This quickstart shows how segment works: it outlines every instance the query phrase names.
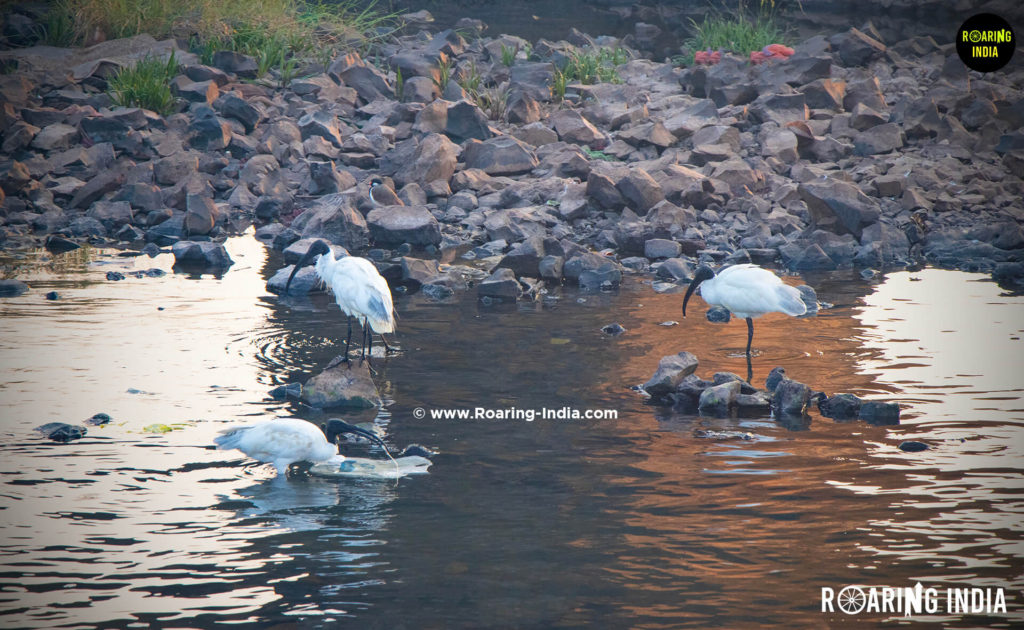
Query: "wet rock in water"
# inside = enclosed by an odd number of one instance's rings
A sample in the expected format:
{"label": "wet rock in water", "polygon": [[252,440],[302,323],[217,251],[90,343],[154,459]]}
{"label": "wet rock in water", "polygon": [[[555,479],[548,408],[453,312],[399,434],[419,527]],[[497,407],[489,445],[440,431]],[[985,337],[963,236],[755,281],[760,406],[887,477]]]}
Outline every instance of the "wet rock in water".
{"label": "wet rock in water", "polygon": [[850,394],[839,394],[818,401],[818,408],[823,416],[835,419],[853,419],[858,417],[861,409],[862,401],[854,395]]}
{"label": "wet rock in water", "polygon": [[[300,269],[292,280],[288,291],[288,295],[304,295],[319,288],[320,280],[313,266],[307,266]],[[284,294],[285,288],[294,265],[289,265],[278,270],[267,282],[266,288],[270,292],[280,295]]]}
{"label": "wet rock in water", "polygon": [[673,393],[684,379],[694,373],[698,366],[698,360],[696,356],[689,352],[684,351],[677,354],[664,356],[660,361],[655,374],[643,385],[643,389],[654,399],[662,399]]}
{"label": "wet rock in water", "polygon": [[698,404],[698,409],[701,414],[723,416],[728,415],[736,406],[741,390],[741,383],[737,381],[729,381],[706,389],[701,393]]}
{"label": "wet rock in water", "polygon": [[441,241],[440,227],[437,220],[426,206],[392,206],[383,208],[376,208],[367,215],[366,219],[372,240],[379,245],[399,245],[403,243],[422,246],[429,245],[439,245]]}
{"label": "wet rock in water", "polygon": [[215,269],[225,269],[234,263],[221,243],[189,241],[181,241],[173,244],[172,251],[175,258],[175,264],[184,267],[189,267]]}
{"label": "wet rock in water", "polygon": [[865,280],[872,280],[878,277],[879,273],[876,269],[866,268],[860,271],[860,276]]}
{"label": "wet rock in water", "polygon": [[403,284],[415,288],[428,283],[440,273],[439,263],[435,260],[415,258],[405,256],[401,258],[401,280]]}
{"label": "wet rock in water", "polygon": [[805,315],[812,315],[817,313],[819,309],[819,304],[817,298],[816,291],[808,285],[800,285],[795,288],[800,292],[800,296],[805,305],[807,310]]}
{"label": "wet rock in water", "polygon": [[117,281],[124,280],[125,276],[123,273],[114,271],[108,271],[105,276],[108,281]]}
{"label": "wet rock in water", "polygon": [[450,299],[454,296],[454,289],[446,285],[437,283],[428,283],[421,286],[421,293],[433,301],[441,302]]}
{"label": "wet rock in water", "polygon": [[731,314],[729,310],[720,306],[714,306],[706,311],[706,317],[709,322],[718,323],[728,323],[731,318]]}
{"label": "wet rock in water", "polygon": [[522,288],[512,270],[507,268],[497,268],[489,277],[481,281],[478,287],[478,295],[481,299],[486,298],[502,301],[516,301],[522,293]]}
{"label": "wet rock in water", "polygon": [[46,293],[44,297],[48,300],[53,301],[60,299],[60,294],[56,291],[51,291],[47,293]]}
{"label": "wet rock in water", "polygon": [[108,414],[104,413],[98,413],[85,420],[86,424],[97,426],[105,425],[111,422],[111,418]]}
{"label": "wet rock in water", "polygon": [[382,401],[370,374],[369,367],[364,361],[353,359],[348,363],[338,363],[308,380],[302,388],[301,399],[305,403],[317,408],[371,408],[378,407]]}
{"label": "wet rock in water", "polygon": [[626,329],[617,322],[605,326],[601,328],[601,331],[607,335],[616,336],[626,332]]}
{"label": "wet rock in water", "polygon": [[66,238],[56,235],[51,235],[46,238],[45,246],[48,250],[54,253],[61,253],[74,250],[80,248],[80,245]]}
{"label": "wet rock in water", "polygon": [[729,382],[739,382],[741,385],[741,393],[748,395],[758,393],[757,389],[745,381],[743,378],[736,374],[731,372],[716,372],[712,378],[712,382],[714,385],[718,385]]}
{"label": "wet rock in water", "polygon": [[765,392],[756,392],[751,394],[741,393],[736,399],[736,407],[738,415],[747,416],[765,416],[770,413],[771,401],[771,397]]}
{"label": "wet rock in water", "polygon": [[502,259],[499,263],[499,267],[506,267],[513,270],[516,276],[523,276],[538,277],[540,273],[540,262],[545,256],[544,239],[540,235],[528,238],[514,246]]}
{"label": "wet rock in water", "polygon": [[154,243],[149,243],[142,248],[141,253],[150,257],[153,258],[161,253],[159,246]]}
{"label": "wet rock in water", "polygon": [[541,259],[538,265],[538,271],[541,278],[545,280],[557,283],[561,282],[562,278],[564,263],[564,259],[562,256],[548,255]]}
{"label": "wet rock in water", "polygon": [[772,412],[776,417],[799,416],[804,415],[811,396],[811,389],[803,383],[784,378],[776,385],[773,393],[771,406]]}
{"label": "wet rock in water", "polygon": [[669,258],[660,264],[656,273],[657,277],[674,282],[691,282],[693,275],[693,267],[691,263],[681,258]]}
{"label": "wet rock in water", "polygon": [[581,288],[596,290],[617,287],[621,281],[621,270],[615,262],[599,254],[591,252],[583,252],[573,256],[565,262],[563,269],[564,277],[570,280],[575,280]]}
{"label": "wet rock in water", "polygon": [[927,450],[930,448],[927,444],[919,441],[914,441],[905,441],[900,443],[898,447],[901,450],[905,452],[919,452]]}
{"label": "wet rock in water", "polygon": [[269,395],[276,400],[283,400],[287,399],[292,400],[297,400],[301,399],[302,393],[302,383],[287,383],[289,384],[279,386],[269,391]]}
{"label": "wet rock in water", "polygon": [[82,438],[87,432],[87,428],[80,426],[72,425],[65,423],[54,422],[45,424],[34,429],[43,436],[53,441],[60,443],[65,443]]}
{"label": "wet rock in water", "polygon": [[690,374],[682,379],[676,389],[669,397],[673,402],[673,409],[683,413],[693,413],[697,411],[698,402],[703,391],[713,385],[711,382],[705,381],[694,374]]}
{"label": "wet rock in water", "polygon": [[0,279],[0,297],[13,297],[21,295],[28,291],[28,285],[19,281],[11,279]]}
{"label": "wet rock in water", "polygon": [[752,440],[754,436],[750,433],[746,432],[732,431],[722,431],[699,429],[693,431],[693,437],[704,439],[725,440],[732,440],[736,439],[745,440]]}
{"label": "wet rock in water", "polygon": [[814,226],[839,234],[850,233],[859,240],[865,227],[877,221],[880,215],[877,202],[868,197],[853,184],[834,179],[828,179],[823,181],[815,181],[799,184],[798,189],[801,199],[806,203]]}
{"label": "wet rock in water", "polygon": [[863,420],[873,425],[892,425],[899,424],[900,409],[898,403],[890,403],[875,401],[866,401],[861,404],[859,415],[859,419]]}

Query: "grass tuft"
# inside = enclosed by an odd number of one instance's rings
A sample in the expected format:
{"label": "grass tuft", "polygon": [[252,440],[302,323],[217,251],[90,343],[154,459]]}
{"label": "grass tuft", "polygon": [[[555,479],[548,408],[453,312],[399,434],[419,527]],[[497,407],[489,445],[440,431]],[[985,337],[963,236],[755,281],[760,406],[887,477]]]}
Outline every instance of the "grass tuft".
{"label": "grass tuft", "polygon": [[170,80],[178,74],[179,65],[172,52],[167,60],[156,57],[146,57],[137,62],[134,66],[120,69],[109,81],[109,93],[116,104],[126,107],[139,107],[151,110],[165,116],[173,112],[174,99],[170,89]]}
{"label": "grass tuft", "polygon": [[692,66],[696,52],[706,50],[730,52],[743,56],[774,43],[785,44],[787,39],[784,32],[779,28],[775,20],[775,1],[762,0],[757,11],[747,9],[745,2],[741,2],[735,12],[728,14],[722,13],[710,14],[699,24],[691,18],[693,35],[684,42],[686,50],[684,61]]}
{"label": "grass tuft", "polygon": [[[622,81],[616,70],[617,66],[627,62],[630,58],[629,52],[620,47],[616,48],[599,47],[581,50],[570,55],[567,65],[562,71],[567,82],[578,81],[586,85],[604,82],[621,83]],[[564,88],[561,95],[564,96]]]}

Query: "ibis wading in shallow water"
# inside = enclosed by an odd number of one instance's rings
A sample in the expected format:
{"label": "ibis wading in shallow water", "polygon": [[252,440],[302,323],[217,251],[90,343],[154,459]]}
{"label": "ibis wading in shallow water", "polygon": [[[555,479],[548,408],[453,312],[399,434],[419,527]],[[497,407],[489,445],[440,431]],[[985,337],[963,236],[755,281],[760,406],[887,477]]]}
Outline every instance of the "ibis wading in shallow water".
{"label": "ibis wading in shallow water", "polygon": [[298,270],[316,257],[315,270],[320,280],[332,290],[339,308],[348,316],[348,330],[343,361],[347,361],[352,332],[352,317],[358,317],[363,328],[362,357],[367,357],[367,346],[372,351],[372,332],[379,333],[387,352],[392,351],[383,334],[395,331],[394,308],[390,288],[373,263],[361,257],[347,256],[336,260],[327,243],[317,239],[295,266],[286,284],[285,295]]}
{"label": "ibis wading in shallow water", "polygon": [[368,438],[386,448],[383,441],[371,432],[344,422],[332,425],[327,435],[313,424],[303,420],[288,418],[277,418],[259,424],[230,428],[223,431],[213,440],[219,450],[239,450],[249,457],[258,461],[273,464],[276,468],[279,476],[285,475],[288,468],[292,463],[303,461],[314,463],[332,459],[338,455],[337,436],[343,433],[354,433]]}
{"label": "ibis wading in shallow water", "polygon": [[772,312],[780,312],[792,316],[798,316],[806,313],[806,306],[801,298],[801,293],[795,288],[785,284],[780,278],[770,271],[753,264],[739,264],[722,269],[717,275],[708,265],[701,265],[697,268],[694,277],[685,294],[682,311],[685,318],[687,302],[699,285],[701,296],[708,305],[724,307],[737,317],[745,318],[748,326],[748,338],[746,353],[749,361],[753,336],[753,318]]}

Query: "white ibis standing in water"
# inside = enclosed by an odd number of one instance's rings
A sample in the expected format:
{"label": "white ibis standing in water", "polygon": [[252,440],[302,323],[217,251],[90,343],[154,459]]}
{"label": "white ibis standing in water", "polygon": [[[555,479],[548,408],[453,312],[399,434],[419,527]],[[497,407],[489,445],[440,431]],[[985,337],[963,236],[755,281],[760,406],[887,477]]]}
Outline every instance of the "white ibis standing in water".
{"label": "white ibis standing in water", "polygon": [[338,455],[337,436],[343,433],[355,433],[378,443],[387,450],[383,441],[372,432],[344,422],[331,425],[326,434],[315,425],[304,420],[289,418],[277,418],[259,424],[230,428],[223,431],[213,440],[219,450],[239,450],[249,457],[258,461],[273,464],[276,468],[279,476],[283,476],[292,463],[303,461],[314,463],[331,459]]}
{"label": "white ibis standing in water", "polygon": [[748,326],[748,340],[746,350],[748,369],[753,335],[753,318],[772,312],[780,312],[792,316],[802,315],[807,311],[799,290],[786,284],[772,272],[752,264],[739,264],[722,269],[717,275],[708,265],[701,265],[696,269],[694,277],[685,294],[682,310],[685,318],[687,302],[699,285],[702,298],[710,305],[723,307],[738,317],[745,318]]}
{"label": "white ibis standing in water", "polygon": [[292,280],[300,268],[306,265],[316,256],[315,267],[318,278],[331,289],[340,308],[348,316],[348,330],[343,361],[347,361],[352,331],[352,317],[358,317],[363,328],[362,357],[366,358],[368,345],[372,355],[372,332],[379,333],[387,352],[392,351],[382,333],[392,333],[395,328],[394,306],[389,286],[372,262],[361,257],[347,256],[336,260],[327,243],[318,239],[309,248],[293,269],[285,288],[286,295]]}

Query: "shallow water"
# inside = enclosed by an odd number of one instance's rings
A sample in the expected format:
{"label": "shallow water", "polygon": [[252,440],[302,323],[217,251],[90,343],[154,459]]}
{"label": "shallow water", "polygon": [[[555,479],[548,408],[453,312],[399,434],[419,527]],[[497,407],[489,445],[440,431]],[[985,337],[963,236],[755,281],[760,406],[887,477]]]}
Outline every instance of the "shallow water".
{"label": "shallow water", "polygon": [[[371,627],[666,627],[823,626],[904,620],[901,615],[820,613],[820,588],[851,584],[1004,587],[1011,613],[997,616],[925,615],[905,621],[919,627],[1010,627],[1023,621],[1024,383],[1021,379],[1024,297],[1006,294],[982,275],[928,269],[893,273],[872,285],[851,271],[804,277],[832,307],[811,318],[764,317],[755,324],[753,375],[759,383],[776,364],[813,388],[903,403],[902,424],[886,427],[812,417],[809,425],[783,427],[770,419],[703,419],[649,406],[631,387],[649,378],[661,356],[686,349],[699,356],[701,377],[723,370],[744,374],[745,324],[709,324],[698,299],[692,316],[681,319],[681,294],[656,294],[643,278],[632,278],[617,294],[562,292],[549,301],[501,308],[479,306],[469,292],[452,305],[432,304],[420,296],[398,296],[400,355],[375,361],[386,408],[374,419],[398,447],[415,441],[441,450],[429,475],[394,482],[273,478],[273,470],[209,447],[217,431],[231,424],[292,415],[320,422],[330,415],[268,398],[272,386],[309,377],[339,352],[346,328],[336,308],[323,296],[283,303],[265,291],[265,279],[283,263],[248,236],[226,243],[236,263],[222,278],[171,273],[171,256],[120,258],[111,250],[27,255],[18,274],[34,287],[22,297],[0,300],[0,627],[219,627],[246,621],[324,628],[345,617]],[[415,408],[565,408],[617,410],[617,420],[416,420]],[[100,411],[114,420],[69,445],[49,444],[31,430],[48,421],[80,422]],[[155,268],[168,276],[107,282],[105,272]],[[695,428],[749,432],[751,440],[714,440],[695,437]],[[896,447],[904,438],[926,441],[932,450],[906,454]],[[599,331],[616,320],[628,330],[616,338]],[[150,434],[145,428],[161,423],[174,431]],[[42,298],[51,289],[63,296],[53,303]]]}

